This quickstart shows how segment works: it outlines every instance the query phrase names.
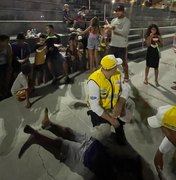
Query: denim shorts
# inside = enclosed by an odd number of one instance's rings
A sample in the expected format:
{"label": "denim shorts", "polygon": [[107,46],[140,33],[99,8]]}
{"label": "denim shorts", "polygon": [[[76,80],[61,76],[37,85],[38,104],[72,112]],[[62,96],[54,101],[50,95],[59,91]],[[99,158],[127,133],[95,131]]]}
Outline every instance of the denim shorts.
{"label": "denim shorts", "polygon": [[99,38],[98,37],[96,38],[88,38],[88,43],[87,48],[90,49],[98,49],[100,42],[99,43]]}

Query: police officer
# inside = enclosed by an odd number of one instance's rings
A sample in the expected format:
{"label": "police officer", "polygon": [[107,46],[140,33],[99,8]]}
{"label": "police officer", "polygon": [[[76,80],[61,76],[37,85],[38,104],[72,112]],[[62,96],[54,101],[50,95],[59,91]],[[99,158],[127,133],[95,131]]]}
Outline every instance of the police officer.
{"label": "police officer", "polygon": [[[101,61],[101,65],[102,67],[90,75],[88,79],[88,104],[90,108],[88,112],[91,116],[91,120],[94,127],[103,132],[104,130],[108,133],[103,134],[103,136],[108,134],[110,131],[111,124],[115,129],[117,137],[117,141],[122,145],[126,144],[126,141],[123,128],[124,121],[131,119],[133,113],[132,112],[134,109],[134,105],[133,101],[128,98],[129,88],[127,83],[121,84],[121,74],[117,67],[117,66],[122,64],[122,60],[119,58],[117,58],[113,55],[106,55]],[[108,126],[108,131],[107,129]]]}

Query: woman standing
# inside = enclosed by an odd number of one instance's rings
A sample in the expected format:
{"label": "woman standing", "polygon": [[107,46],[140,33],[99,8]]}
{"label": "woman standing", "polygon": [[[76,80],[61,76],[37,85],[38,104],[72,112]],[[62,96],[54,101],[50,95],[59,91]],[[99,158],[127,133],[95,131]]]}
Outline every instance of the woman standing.
{"label": "woman standing", "polygon": [[98,56],[98,49],[100,42],[99,38],[100,32],[99,21],[97,17],[95,17],[91,20],[91,24],[90,25],[85,31],[81,32],[81,36],[82,35],[86,33],[89,33],[88,40],[88,46],[87,44],[88,51],[90,62],[90,73],[91,73],[95,70],[93,69],[97,69],[99,65]]}
{"label": "woman standing", "polygon": [[159,70],[158,72],[159,62],[160,56],[159,47],[163,45],[161,37],[158,26],[154,24],[153,24],[149,26],[145,37],[145,41],[148,47],[147,51],[146,60],[145,76],[144,83],[145,84],[147,85],[148,83],[148,78],[149,70],[150,68],[154,68],[155,78],[155,82],[156,86],[159,86],[158,79]]}

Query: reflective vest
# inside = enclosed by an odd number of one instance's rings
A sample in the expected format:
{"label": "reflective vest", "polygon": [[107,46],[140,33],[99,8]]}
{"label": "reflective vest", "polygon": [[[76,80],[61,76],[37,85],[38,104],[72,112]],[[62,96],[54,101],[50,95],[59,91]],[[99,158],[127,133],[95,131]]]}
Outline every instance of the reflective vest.
{"label": "reflective vest", "polygon": [[[108,80],[103,73],[101,67],[100,69],[96,71],[92,74],[90,76],[88,79],[88,81],[92,80],[99,86],[100,90],[100,106],[104,109],[112,109],[116,104],[118,100],[120,91],[121,78],[120,73],[118,70],[116,71],[115,75],[111,76],[110,80],[109,78]],[[90,97],[88,97],[88,104],[90,100]]]}

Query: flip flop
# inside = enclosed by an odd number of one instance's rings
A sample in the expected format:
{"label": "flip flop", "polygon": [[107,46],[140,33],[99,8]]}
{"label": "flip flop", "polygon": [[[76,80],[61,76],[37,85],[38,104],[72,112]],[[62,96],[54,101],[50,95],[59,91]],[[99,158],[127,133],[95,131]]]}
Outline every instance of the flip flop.
{"label": "flip flop", "polygon": [[129,81],[129,79],[125,79],[124,78],[123,83],[128,83]]}
{"label": "flip flop", "polygon": [[174,86],[170,87],[174,90],[176,90],[176,86]]}
{"label": "flip flop", "polygon": [[146,80],[144,80],[144,84],[148,85],[148,81]]}
{"label": "flip flop", "polygon": [[159,87],[160,85],[156,80],[155,83],[156,87]]}

